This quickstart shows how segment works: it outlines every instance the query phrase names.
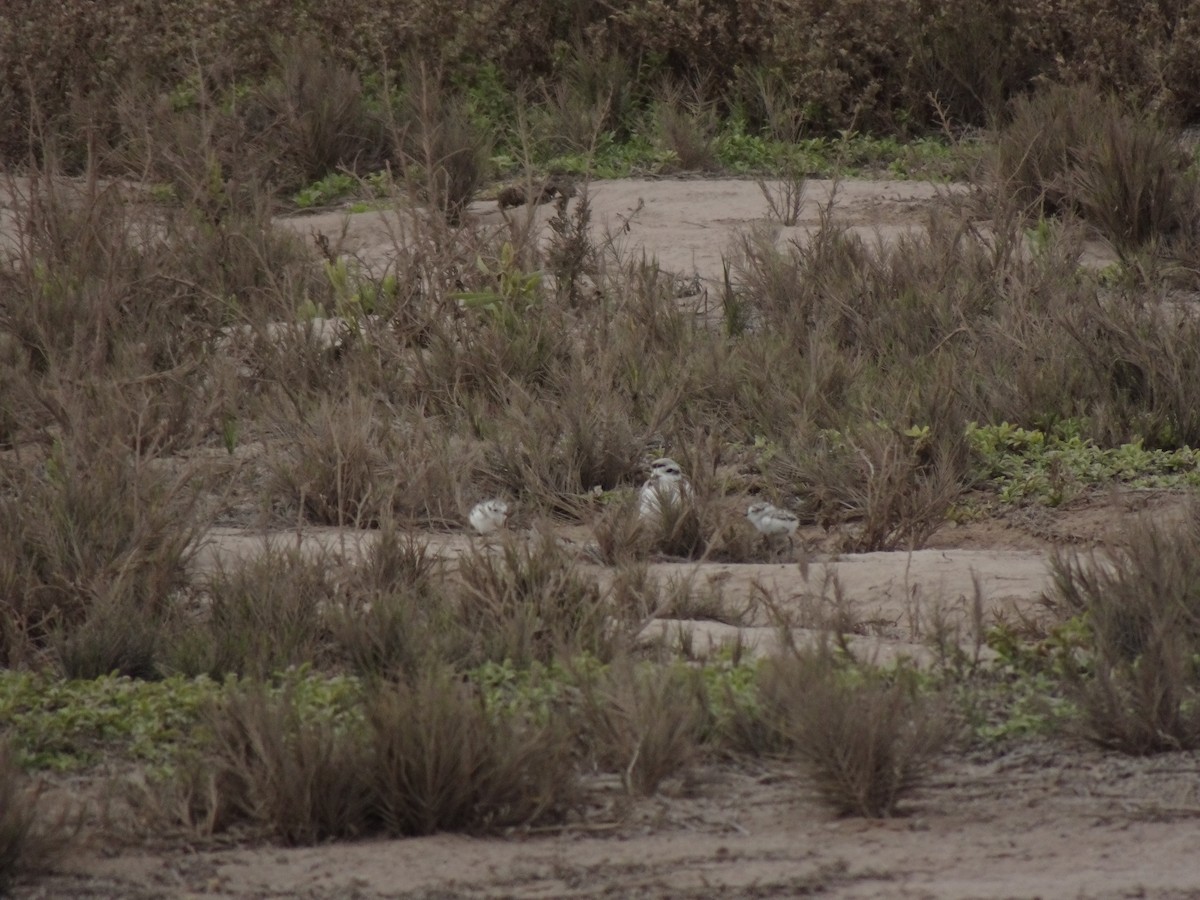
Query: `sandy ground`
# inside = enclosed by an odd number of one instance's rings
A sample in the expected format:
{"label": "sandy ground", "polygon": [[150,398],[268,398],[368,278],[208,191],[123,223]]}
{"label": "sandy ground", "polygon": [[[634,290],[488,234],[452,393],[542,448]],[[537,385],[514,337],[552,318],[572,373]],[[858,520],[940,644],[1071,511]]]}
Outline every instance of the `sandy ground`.
{"label": "sandy ground", "polygon": [[[836,818],[804,793],[795,772],[784,765],[700,767],[653,798],[630,802],[615,784],[595,784],[594,801],[608,813],[561,830],[479,839],[451,835],[294,849],[157,842],[114,843],[111,836],[92,835],[51,875],[17,887],[18,897],[395,898],[509,897],[518,898],[896,897],[915,898],[1200,898],[1200,754],[1178,754],[1130,760],[1076,743],[1031,743],[945,760],[936,777],[905,805],[903,816],[880,822]],[[1168,514],[1184,501],[1177,495],[1132,493],[1082,499],[1054,512],[1024,512],[943,530],[920,552],[836,555],[816,550],[798,562],[763,565],[657,563],[655,574],[709,580],[735,601],[762,583],[798,610],[817,601],[837,581],[865,627],[862,639],[870,652],[923,658],[932,621],[968,622],[977,592],[989,619],[1035,617],[1051,587],[1048,559],[1056,549],[1100,547],[1142,513]],[[800,222],[792,229],[769,224],[764,197],[753,180],[626,180],[592,185],[597,235],[612,234],[621,254],[647,254],[703,291],[718,280],[740,232],[766,226],[778,241],[805,240],[818,221],[818,205],[828,200],[831,182],[813,181]],[[963,189],[910,182],[841,181],[835,216],[871,240],[890,241],[925,226],[931,207]],[[320,233],[368,265],[385,265],[396,244],[395,220],[388,213],[327,213],[284,220],[302,234]],[[202,568],[259,552],[265,540],[355,552],[372,536],[326,529],[268,534],[224,527],[213,531],[197,564]],[[657,623],[650,628],[691,629],[714,647],[737,636],[738,628],[711,623]],[[760,652],[769,652],[776,634],[763,623],[742,629],[742,638]],[[435,551],[452,556],[468,547],[465,534],[427,535]],[[479,202],[471,212],[504,227],[494,204]]]}
{"label": "sandy ground", "polygon": [[760,771],[700,770],[690,783],[669,786],[662,795],[627,807],[615,827],[568,830],[550,835],[518,835],[484,840],[452,835],[295,849],[262,848],[119,854],[75,863],[75,873],[54,880],[63,893],[40,896],[116,897],[393,898],[508,897],[751,898],[817,896],[848,898],[1061,898],[1196,897],[1199,890],[1195,852],[1199,806],[1196,754],[1132,761],[1084,748],[1035,745],[991,760],[953,759],[907,806],[906,816],[884,821],[836,819],[798,791],[793,772],[780,768]]}

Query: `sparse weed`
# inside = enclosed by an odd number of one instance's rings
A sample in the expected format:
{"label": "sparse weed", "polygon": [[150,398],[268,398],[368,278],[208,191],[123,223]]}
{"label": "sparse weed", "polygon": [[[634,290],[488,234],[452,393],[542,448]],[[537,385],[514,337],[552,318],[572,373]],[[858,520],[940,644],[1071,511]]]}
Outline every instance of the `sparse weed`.
{"label": "sparse weed", "polygon": [[662,601],[656,611],[656,617],[692,620],[706,620],[739,626],[749,624],[753,603],[735,606],[724,593],[722,580],[710,579],[698,586],[690,579],[681,578],[659,586]]}
{"label": "sparse weed", "polygon": [[807,185],[807,176],[799,168],[797,162],[789,161],[784,164],[777,181],[769,181],[761,177],[755,180],[768,204],[771,218],[785,226],[791,227],[797,224],[803,206]]}
{"label": "sparse weed", "polygon": [[662,145],[672,153],[677,167],[685,171],[707,171],[716,167],[715,141],[717,130],[717,113],[715,105],[704,101],[696,90],[689,91],[680,84],[669,84],[661,88],[653,109],[653,115]]}
{"label": "sparse weed", "polygon": [[546,250],[546,262],[548,270],[554,277],[555,291],[559,298],[574,307],[582,303],[585,287],[584,278],[591,279],[594,283],[598,273],[597,250],[590,237],[591,209],[586,183],[578,192],[573,209],[568,212],[569,197],[560,191],[554,201],[555,213],[548,223],[551,234]]}
{"label": "sparse weed", "polygon": [[486,176],[492,139],[470,115],[469,103],[464,97],[450,93],[443,85],[440,73],[431,70],[424,62],[410,61],[404,93],[405,107],[400,122],[393,125],[394,137],[405,163],[405,177],[414,193],[443,214],[451,224],[457,223]]}

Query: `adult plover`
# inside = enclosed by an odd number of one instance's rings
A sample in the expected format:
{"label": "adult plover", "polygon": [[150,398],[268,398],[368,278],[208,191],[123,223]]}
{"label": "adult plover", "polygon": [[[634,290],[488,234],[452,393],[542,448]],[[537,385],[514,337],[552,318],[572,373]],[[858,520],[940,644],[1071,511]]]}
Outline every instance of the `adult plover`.
{"label": "adult plover", "polygon": [[665,457],[654,460],[650,466],[650,477],[642,486],[639,496],[639,515],[644,519],[660,517],[665,504],[674,507],[679,507],[693,499],[694,493],[690,482],[674,460]]}
{"label": "adult plover", "polygon": [[505,526],[509,511],[509,506],[505,501],[498,499],[489,499],[476,504],[469,513],[469,521],[473,528],[481,535],[488,535]]}

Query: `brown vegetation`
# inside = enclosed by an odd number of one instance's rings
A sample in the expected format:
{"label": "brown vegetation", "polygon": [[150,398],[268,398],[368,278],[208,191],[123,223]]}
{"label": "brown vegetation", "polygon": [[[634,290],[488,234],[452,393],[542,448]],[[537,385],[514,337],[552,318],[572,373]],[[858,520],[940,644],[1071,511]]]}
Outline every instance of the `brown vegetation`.
{"label": "brown vegetation", "polygon": [[[967,424],[1071,425],[1102,446],[1137,440],[1168,450],[1199,444],[1200,319],[1161,301],[1200,280],[1199,186],[1168,122],[1200,112],[1186,80],[1155,80],[1195,59],[1200,37],[1168,3],[1143,12],[1121,32],[1103,0],[1066,10],[1034,3],[1010,20],[981,1],[930,4],[791,4],[785,28],[773,4],[619,4],[541,15],[536,6],[349,4],[335,23],[293,5],[201,3],[183,47],[169,7],[138,20],[126,4],[20,4],[21,65],[0,30],[0,104],[24,129],[2,146],[15,233],[0,261],[0,665],[74,678],[200,676],[229,681],[187,756],[166,774],[176,822],[210,832],[249,826],[285,843],[539,826],[580,816],[585,775],[618,776],[626,797],[653,794],[700,762],[737,755],[801,760],[810,786],[839,814],[892,816],[955,736],[955,717],[907,666],[870,666],[850,654],[851,617],[840,593],[811,622],[819,643],[788,654],[760,665],[750,686],[713,693],[697,647],[669,660],[642,632],[655,616],[742,623],[752,612],[726,605],[720,586],[652,577],[650,560],[762,561],[767,552],[741,516],[750,497],[777,497],[847,552],[921,548],[958,510],[980,478]],[[874,243],[836,221],[837,184],[809,239],[779,243],[777,227],[798,227],[807,180],[798,166],[764,192],[770,226],[744,234],[728,260],[716,315],[704,291],[594,235],[587,182],[543,177],[531,161],[488,219],[473,209],[497,146],[546,144],[594,163],[597,145],[652,133],[674,166],[709,169],[721,119],[737,113],[743,129],[799,136],[863,128],[923,133],[938,115],[999,127],[973,203],[940,203],[922,231]],[[1131,754],[1197,746],[1195,522],[1174,534],[1152,529],[1100,560],[1059,559],[1059,605],[1087,632],[1060,673],[1094,741]],[[379,173],[370,188],[394,241],[386,262],[353,255],[325,234],[311,246],[277,224],[279,198],[331,173]],[[36,858],[34,806],[5,748],[0,753],[0,881]],[[496,495],[512,501],[514,527],[439,556],[405,529],[461,530],[473,502]],[[264,528],[255,558],[195,571],[204,531],[221,519]],[[671,453],[694,486],[654,518],[636,508],[645,461]],[[351,674],[355,698],[309,717],[299,694],[310,669],[332,680]],[[303,549],[299,535],[317,526],[378,532],[370,550]],[[1078,265],[1084,228],[1102,236],[1121,261],[1103,274]],[[506,74],[536,59],[538,83],[510,84]],[[534,206],[555,202],[544,240]],[[561,538],[561,525],[591,532],[582,545]],[[708,650],[740,659],[740,643]],[[295,547],[268,538],[294,528]],[[1025,95],[1048,76],[1065,83]],[[510,135],[491,117],[513,113]]]}

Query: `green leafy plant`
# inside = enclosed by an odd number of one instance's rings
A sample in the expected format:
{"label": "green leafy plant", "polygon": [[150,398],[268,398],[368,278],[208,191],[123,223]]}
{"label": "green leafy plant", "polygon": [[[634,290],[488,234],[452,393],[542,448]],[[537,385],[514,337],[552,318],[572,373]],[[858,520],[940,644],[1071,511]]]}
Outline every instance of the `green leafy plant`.
{"label": "green leafy plant", "polygon": [[1002,503],[1033,499],[1051,506],[1058,505],[1090,487],[1114,484],[1143,488],[1168,488],[1200,484],[1200,451],[1185,447],[1175,450],[1147,449],[1140,439],[1117,447],[1103,448],[1083,437],[1072,423],[1062,423],[1049,433],[1005,423],[994,426],[968,425],[967,436],[985,482],[996,487]]}
{"label": "green leafy plant", "polygon": [[543,274],[539,271],[523,271],[519,265],[516,247],[510,242],[505,242],[500,249],[499,259],[492,265],[480,257],[476,263],[479,273],[487,280],[495,284],[495,289],[458,292],[453,297],[469,308],[482,310],[507,331],[513,331],[519,328],[525,318],[542,305],[542,286]]}
{"label": "green leafy plant", "polygon": [[113,676],[81,681],[62,680],[51,676],[9,671],[0,675],[0,715],[8,725],[9,747],[25,765],[37,769],[70,770],[87,767],[115,754],[131,759],[156,764],[168,762],[178,750],[191,744],[205,706],[221,692],[221,684],[204,677],[193,679],[176,676],[157,681],[143,681]]}

